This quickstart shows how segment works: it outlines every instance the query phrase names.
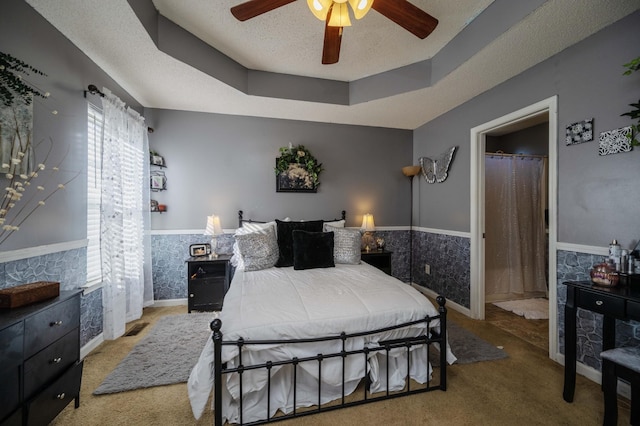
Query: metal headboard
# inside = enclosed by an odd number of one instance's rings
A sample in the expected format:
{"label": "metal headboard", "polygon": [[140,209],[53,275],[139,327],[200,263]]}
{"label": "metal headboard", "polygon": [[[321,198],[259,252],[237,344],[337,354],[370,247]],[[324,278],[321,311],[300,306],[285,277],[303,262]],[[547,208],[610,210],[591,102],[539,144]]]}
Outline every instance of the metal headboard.
{"label": "metal headboard", "polygon": [[[251,219],[244,219],[243,216],[243,212],[244,211],[240,210],[238,211],[239,227],[243,227],[243,223],[266,223],[266,221],[255,220]],[[337,218],[325,220],[325,222],[342,220],[346,220],[346,211],[342,209],[341,214],[341,218]]]}

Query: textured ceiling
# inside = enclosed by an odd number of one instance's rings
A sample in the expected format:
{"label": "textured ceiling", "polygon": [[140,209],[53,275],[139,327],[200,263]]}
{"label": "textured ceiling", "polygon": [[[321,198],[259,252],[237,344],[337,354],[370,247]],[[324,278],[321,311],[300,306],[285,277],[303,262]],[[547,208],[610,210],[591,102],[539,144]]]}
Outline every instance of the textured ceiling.
{"label": "textured ceiling", "polygon": [[[414,129],[464,102],[512,77],[640,8],[639,0],[549,0],[469,55],[465,60],[429,87],[354,105],[337,105],[253,96],[244,93],[160,51],[153,42],[126,0],[26,0],[42,15],[145,107],[410,129]],[[353,26],[344,30],[340,63],[328,66],[320,64],[323,32],[322,24],[307,10],[306,1],[301,0],[245,22],[237,22],[229,12],[231,6],[241,4],[243,0],[153,0],[160,13],[247,68],[266,71],[344,81],[351,81],[434,57],[480,12],[493,2],[486,0],[411,0],[414,4],[441,20],[436,30],[422,41],[372,10],[364,19],[352,22]]]}

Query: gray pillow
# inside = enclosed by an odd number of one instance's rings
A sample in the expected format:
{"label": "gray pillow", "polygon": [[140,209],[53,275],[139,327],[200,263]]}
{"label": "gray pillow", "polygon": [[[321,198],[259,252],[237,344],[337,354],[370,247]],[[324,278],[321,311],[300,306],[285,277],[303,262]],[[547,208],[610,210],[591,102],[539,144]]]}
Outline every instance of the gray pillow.
{"label": "gray pillow", "polygon": [[264,230],[264,231],[235,236],[243,261],[245,271],[254,271],[273,267],[276,263],[279,256],[278,245],[275,232],[275,228],[271,226]]}
{"label": "gray pillow", "polygon": [[341,264],[359,264],[361,260],[361,235],[359,230],[327,226],[327,230],[334,232],[334,262]]}

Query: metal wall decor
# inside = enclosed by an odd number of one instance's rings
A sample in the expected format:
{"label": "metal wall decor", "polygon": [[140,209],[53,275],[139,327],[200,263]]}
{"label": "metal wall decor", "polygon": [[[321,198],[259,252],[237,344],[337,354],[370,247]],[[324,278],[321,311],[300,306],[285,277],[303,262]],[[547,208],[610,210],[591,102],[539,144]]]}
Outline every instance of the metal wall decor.
{"label": "metal wall decor", "polygon": [[323,171],[322,164],[315,159],[308,149],[301,145],[294,146],[290,143],[289,146],[280,148],[280,157],[276,158],[276,165],[275,169],[276,179],[276,192],[308,192],[315,193],[319,184],[319,175]]}
{"label": "metal wall decor", "polygon": [[631,125],[626,127],[609,131],[601,132],[599,138],[599,155],[601,156],[625,152],[629,152],[633,149],[631,144],[632,136],[632,129]]}
{"label": "metal wall decor", "polygon": [[420,157],[419,161],[422,168],[422,173],[428,183],[440,183],[445,181],[448,175],[448,171],[452,161],[457,146],[455,146],[439,156],[435,160],[428,157]]}
{"label": "metal wall decor", "polygon": [[566,127],[565,140],[566,145],[570,145],[579,144],[584,142],[593,141],[593,118],[589,119],[574,123]]}

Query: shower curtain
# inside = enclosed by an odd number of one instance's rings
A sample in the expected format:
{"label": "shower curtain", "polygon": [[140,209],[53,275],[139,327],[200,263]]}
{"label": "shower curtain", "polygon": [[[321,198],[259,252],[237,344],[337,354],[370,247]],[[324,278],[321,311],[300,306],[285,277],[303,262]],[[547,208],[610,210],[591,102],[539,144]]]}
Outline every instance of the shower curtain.
{"label": "shower curtain", "polygon": [[487,154],[485,159],[485,297],[487,302],[535,297],[547,296],[546,267],[546,228],[544,216],[546,204],[546,159],[537,157]]}

